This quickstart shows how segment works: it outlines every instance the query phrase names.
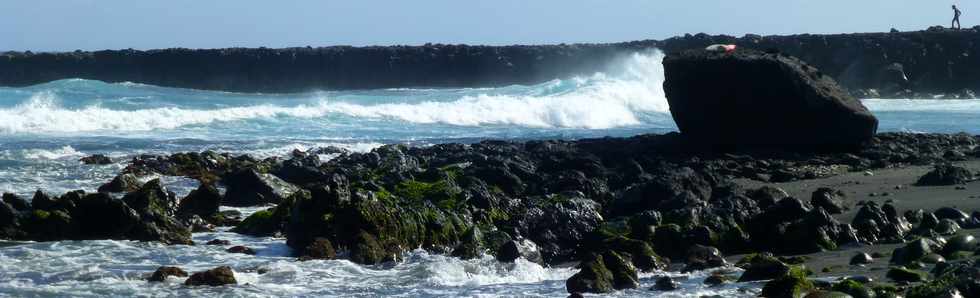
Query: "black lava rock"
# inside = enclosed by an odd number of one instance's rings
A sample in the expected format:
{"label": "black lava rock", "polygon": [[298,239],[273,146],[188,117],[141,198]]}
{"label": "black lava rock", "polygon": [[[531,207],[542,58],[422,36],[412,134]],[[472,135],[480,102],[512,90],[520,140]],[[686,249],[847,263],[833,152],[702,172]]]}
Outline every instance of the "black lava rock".
{"label": "black lava rock", "polygon": [[221,266],[216,268],[205,271],[194,273],[185,281],[185,285],[192,286],[219,286],[231,284],[237,284],[234,273],[229,266]]}
{"label": "black lava rock", "polygon": [[752,146],[785,146],[816,147],[831,149],[850,147],[869,141],[877,130],[877,119],[856,99],[852,97],[831,78],[796,58],[741,49],[731,53],[722,53],[694,50],[668,55],[664,60],[665,77],[664,88],[672,115],[682,135],[706,144]]}
{"label": "black lava rock", "polygon": [[974,180],[973,173],[962,167],[956,166],[949,164],[940,164],[935,166],[933,170],[924,175],[917,181],[916,185],[927,186],[938,186],[962,184]]}

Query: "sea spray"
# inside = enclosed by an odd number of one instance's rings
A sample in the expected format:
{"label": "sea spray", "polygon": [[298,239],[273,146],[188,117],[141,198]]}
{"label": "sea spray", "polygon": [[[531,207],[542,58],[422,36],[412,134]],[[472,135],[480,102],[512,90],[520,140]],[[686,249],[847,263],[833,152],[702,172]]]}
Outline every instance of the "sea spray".
{"label": "sea spray", "polygon": [[[151,89],[147,86],[136,84],[108,84],[78,80],[69,80],[33,87],[31,95],[14,106],[1,109],[0,133],[125,132],[130,131],[170,130],[183,127],[237,121],[287,119],[306,119],[347,116],[339,121],[354,121],[363,118],[422,124],[436,123],[461,126],[504,125],[547,128],[604,129],[643,124],[644,113],[666,114],[667,108],[663,92],[662,54],[658,50],[626,55],[609,65],[609,71],[578,78],[559,79],[533,86],[516,86],[493,89],[406,89],[369,92],[319,92],[271,95],[262,104],[254,95],[166,88]],[[14,102],[25,93],[7,88],[0,90],[0,97],[7,96],[3,102]],[[104,89],[109,98],[97,93]],[[367,122],[366,125],[388,124]]]}

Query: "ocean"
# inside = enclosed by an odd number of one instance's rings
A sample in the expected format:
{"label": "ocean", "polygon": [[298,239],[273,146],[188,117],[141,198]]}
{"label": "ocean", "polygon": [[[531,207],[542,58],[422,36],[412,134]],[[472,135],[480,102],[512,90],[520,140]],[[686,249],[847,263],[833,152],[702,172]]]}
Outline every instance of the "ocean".
{"label": "ocean", "polygon": [[[109,83],[78,79],[62,80],[23,88],[0,88],[0,191],[29,195],[39,188],[55,194],[76,189],[92,191],[115,176],[135,155],[211,150],[264,157],[288,155],[292,150],[334,146],[361,153],[385,144],[399,143],[420,146],[450,142],[473,142],[485,139],[526,140],[619,137],[676,131],[663,91],[662,54],[656,51],[623,54],[600,73],[572,78],[558,78],[538,85],[491,88],[434,89],[426,88],[343,91],[317,91],[289,94],[250,94],[168,88],[134,83]],[[0,296],[184,296],[190,294],[216,296],[566,296],[564,281],[576,271],[569,268],[547,268],[528,262],[500,264],[491,257],[465,261],[415,250],[397,264],[362,266],[343,260],[298,262],[291,258],[283,239],[250,237],[222,231],[194,234],[195,243],[220,238],[257,249],[257,256],[224,253],[223,246],[173,246],[125,241],[68,241],[41,243],[0,243]],[[879,131],[942,132],[980,134],[980,100],[904,99],[863,99],[864,104],[880,119]],[[143,277],[162,265],[177,265],[191,272],[226,264],[235,269],[240,286],[218,288],[187,288],[176,282],[149,285]],[[709,289],[699,283],[706,272],[686,274],[669,273],[682,281],[682,289],[670,294],[677,297],[694,295],[755,296],[754,290],[740,291],[741,284]],[[182,196],[197,186],[195,181],[179,177],[160,177],[170,189]],[[642,274],[641,289],[616,293],[620,296],[648,295],[658,273]],[[96,153],[109,155],[116,163],[105,166],[82,165],[77,159]]]}

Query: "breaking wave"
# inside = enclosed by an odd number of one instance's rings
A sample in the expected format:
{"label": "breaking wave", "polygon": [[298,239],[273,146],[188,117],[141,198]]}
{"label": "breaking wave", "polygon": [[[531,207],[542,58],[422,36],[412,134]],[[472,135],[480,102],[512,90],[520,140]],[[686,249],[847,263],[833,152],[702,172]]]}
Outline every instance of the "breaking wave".
{"label": "breaking wave", "polygon": [[[113,101],[98,100],[81,106],[77,104],[92,99],[60,98],[57,84],[50,84],[39,90],[35,88],[29,98],[11,106],[0,108],[0,133],[111,132],[166,130],[224,122],[278,119],[321,119],[325,117],[340,117],[348,121],[368,120],[399,121],[414,124],[441,124],[459,126],[504,125],[539,128],[605,129],[642,124],[648,114],[663,114],[668,110],[662,87],[663,80],[662,53],[655,51],[626,55],[609,66],[609,70],[585,77],[557,80],[534,86],[514,88],[381,90],[395,93],[380,101],[357,100],[357,93],[321,92],[294,95],[289,105],[283,105],[280,94],[263,101],[226,101],[219,105],[202,105],[199,98],[186,99],[188,92],[205,93],[207,98],[221,98],[235,95],[230,93],[158,88],[152,94],[120,96]],[[145,86],[129,84],[86,84],[86,86],[138,89]],[[139,106],[140,101],[157,98],[167,104]],[[400,98],[397,92],[414,92],[414,98]],[[69,80],[74,84],[84,84],[85,80]],[[117,106],[123,101],[129,106]]]}

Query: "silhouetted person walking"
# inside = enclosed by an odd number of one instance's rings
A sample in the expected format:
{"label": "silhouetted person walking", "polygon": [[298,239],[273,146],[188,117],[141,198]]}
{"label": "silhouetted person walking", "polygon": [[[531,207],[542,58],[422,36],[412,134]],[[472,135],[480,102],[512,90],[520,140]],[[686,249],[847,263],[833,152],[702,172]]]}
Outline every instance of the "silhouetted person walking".
{"label": "silhouetted person walking", "polygon": [[960,20],[959,20],[961,13],[961,12],[955,5],[951,5],[954,12],[954,17],[951,23],[951,28],[956,29],[961,29]]}

